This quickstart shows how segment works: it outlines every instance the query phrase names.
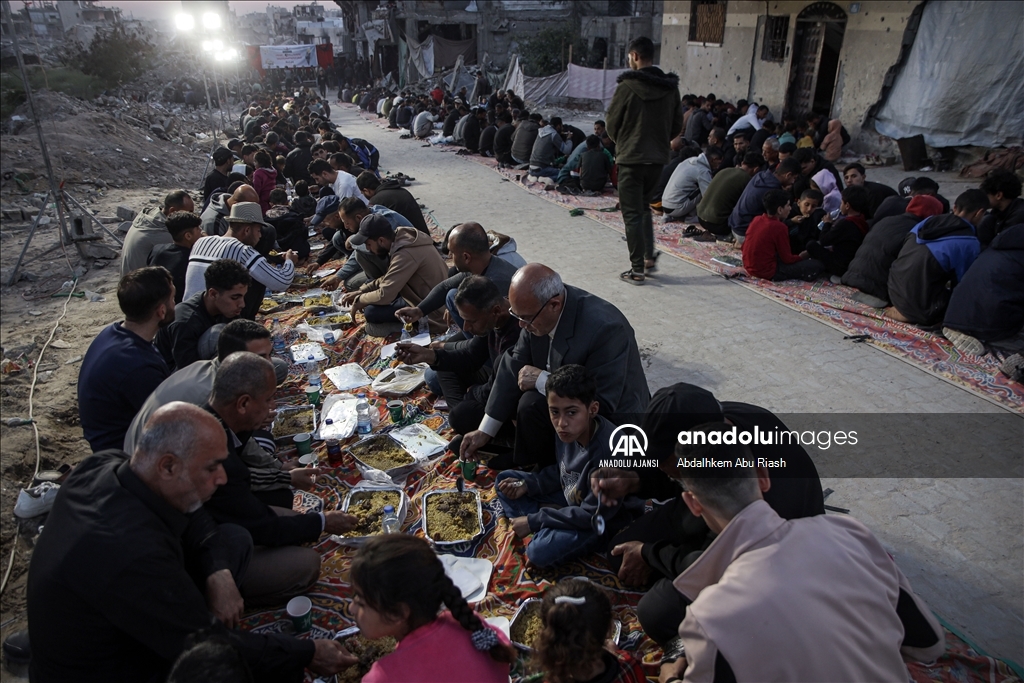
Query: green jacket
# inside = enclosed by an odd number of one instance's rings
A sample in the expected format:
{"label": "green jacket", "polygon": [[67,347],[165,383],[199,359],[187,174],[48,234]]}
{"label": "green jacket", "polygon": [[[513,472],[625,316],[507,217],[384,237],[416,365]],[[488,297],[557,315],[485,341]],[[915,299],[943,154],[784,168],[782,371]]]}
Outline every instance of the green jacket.
{"label": "green jacket", "polygon": [[682,130],[682,112],[678,87],[679,77],[672,73],[666,74],[656,67],[646,67],[642,69],[623,72],[618,78],[618,85],[608,110],[606,120],[607,133],[616,145],[616,162],[621,165],[642,164],[666,164],[670,157],[670,140]]}

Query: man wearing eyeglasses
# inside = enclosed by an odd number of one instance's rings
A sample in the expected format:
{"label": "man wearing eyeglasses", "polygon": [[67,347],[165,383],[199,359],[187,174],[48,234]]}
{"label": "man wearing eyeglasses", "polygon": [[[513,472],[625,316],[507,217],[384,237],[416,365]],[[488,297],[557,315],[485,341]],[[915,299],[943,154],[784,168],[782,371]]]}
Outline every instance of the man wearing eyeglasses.
{"label": "man wearing eyeglasses", "polygon": [[518,321],[522,331],[516,344],[503,358],[487,401],[485,414],[477,430],[468,433],[462,441],[460,453],[463,460],[472,460],[476,451],[491,441],[505,422],[515,419],[516,431],[514,462],[519,465],[537,464],[543,466],[554,464],[556,436],[549,417],[544,391],[549,373],[566,364],[582,364],[597,379],[600,414],[617,423],[644,412],[650,396],[633,329],[623,314],[613,305],[583,290],[563,284],[559,274],[544,265],[534,263],[521,267],[513,278],[509,291],[510,315]]}

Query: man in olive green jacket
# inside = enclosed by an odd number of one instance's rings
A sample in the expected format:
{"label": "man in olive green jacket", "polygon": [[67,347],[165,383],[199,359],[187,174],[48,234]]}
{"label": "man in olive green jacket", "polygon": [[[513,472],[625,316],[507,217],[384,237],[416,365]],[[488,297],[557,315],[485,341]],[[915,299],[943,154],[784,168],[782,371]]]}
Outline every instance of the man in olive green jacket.
{"label": "man in olive green jacket", "polygon": [[682,132],[682,114],[678,86],[679,78],[674,74],[666,74],[653,65],[654,45],[648,37],[638,37],[629,44],[629,64],[632,70],[621,74],[606,119],[607,134],[615,143],[617,152],[619,200],[625,226],[631,269],[621,274],[621,279],[632,284],[643,284],[646,272],[654,271],[655,255],[652,218],[649,202],[664,165],[669,160],[671,139]]}

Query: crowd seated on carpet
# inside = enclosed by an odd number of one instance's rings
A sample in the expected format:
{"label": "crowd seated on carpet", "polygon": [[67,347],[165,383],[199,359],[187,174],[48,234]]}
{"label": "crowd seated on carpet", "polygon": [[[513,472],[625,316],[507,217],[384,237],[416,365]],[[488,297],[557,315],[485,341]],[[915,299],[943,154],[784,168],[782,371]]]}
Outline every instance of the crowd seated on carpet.
{"label": "crowd seated on carpet", "polygon": [[[513,238],[468,219],[437,240],[403,175],[380,176],[380,152],[369,142],[337,131],[325,102],[302,89],[298,97],[262,96],[238,121],[245,137],[214,151],[198,216],[191,194],[179,189],[136,219],[129,231],[116,298],[124,318],[100,331],[83,359],[77,387],[82,431],[93,452],[62,483],[31,560],[27,590],[33,681],[200,681],[216,664],[250,681],[302,681],[306,670],[328,677],[359,661],[337,640],[240,629],[246,608],[275,608],[314,589],[323,572],[318,542],[354,529],[359,519],[339,509],[294,510],[294,493],[311,489],[327,471],[278,446],[271,429],[280,387],[299,371],[271,341],[280,330],[257,321],[263,299],[332,264],[318,285],[339,295],[374,345],[426,320],[430,345],[398,341],[396,361],[426,364],[429,399],[448,411],[450,465],[488,471],[499,524],[530,572],[560,571],[576,560],[604,558],[620,583],[643,594],[635,611],[644,634],[662,648],[661,680],[905,680],[907,661],[932,661],[945,650],[943,629],[871,532],[852,518],[827,514],[815,462],[800,444],[682,446],[676,440],[682,428],[709,435],[732,429],[787,430],[776,414],[750,403],[720,400],[706,389],[682,382],[651,394],[635,331],[619,307],[563,280],[555,268],[523,259]],[[869,180],[862,164],[834,168],[847,136],[838,120],[773,120],[769,107],[744,101],[731,105],[711,95],[682,97],[681,128],[664,152],[670,162],[634,182],[656,189],[666,220],[692,222],[684,237],[737,243],[750,276],[775,281],[833,276],[896,320],[938,328],[963,353],[1024,351],[1024,199],[1014,174],[995,173],[957,198],[948,214],[934,180],[908,178],[897,191]],[[349,613],[366,638],[393,636],[402,647],[375,662],[362,681],[506,682],[517,655],[508,638],[470,606],[427,541],[410,533],[389,533],[368,540],[349,561]],[[465,93],[351,91],[348,98],[420,139],[439,132],[570,194],[608,192],[637,148],[618,118],[595,122],[592,135],[527,109],[517,94],[478,87],[476,101]],[[613,624],[610,597],[597,583],[567,578],[546,586],[531,665],[550,682],[635,683],[646,680],[640,662],[608,641]],[[609,468],[612,432],[624,424],[641,424],[657,467]],[[707,459],[787,461],[785,472],[743,466],[724,471],[695,464]],[[776,628],[764,629],[764,614],[789,614]],[[655,267],[641,245],[635,253],[648,273]]]}

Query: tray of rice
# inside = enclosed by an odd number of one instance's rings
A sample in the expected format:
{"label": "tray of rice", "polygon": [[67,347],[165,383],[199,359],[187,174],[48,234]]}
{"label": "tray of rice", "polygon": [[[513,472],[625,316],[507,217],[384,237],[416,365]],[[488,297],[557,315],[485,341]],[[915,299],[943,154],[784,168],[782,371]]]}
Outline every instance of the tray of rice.
{"label": "tray of rice", "polygon": [[436,547],[446,547],[471,542],[484,532],[481,498],[478,490],[468,490],[462,493],[450,488],[450,490],[430,491],[424,494],[422,501],[422,526],[427,539]]}
{"label": "tray of rice", "polygon": [[394,651],[397,646],[396,638],[388,637],[372,640],[363,637],[359,631],[358,627],[352,627],[338,633],[335,639],[341,642],[350,653],[359,659],[358,663],[349,666],[339,672],[334,680],[338,683],[359,683],[370,670],[375,662]]}
{"label": "tray of rice", "polygon": [[334,305],[334,303],[329,293],[320,293],[322,294],[308,295],[303,298],[303,308],[330,307]]}
{"label": "tray of rice", "polygon": [[271,432],[275,440],[281,442],[290,441],[293,436],[300,433],[312,433],[316,431],[317,423],[317,413],[313,406],[308,404],[300,406],[290,406],[278,408],[277,414],[271,426]]}
{"label": "tray of rice", "polygon": [[306,318],[304,322],[311,327],[328,327],[333,328],[350,325],[353,321],[350,311],[338,309],[332,307],[332,309],[320,311],[317,315],[311,315]]}
{"label": "tray of rice", "polygon": [[356,528],[346,534],[333,536],[334,540],[343,545],[354,546],[360,545],[370,538],[383,533],[382,521],[384,507],[390,505],[394,507],[400,520],[404,523],[408,510],[409,500],[403,489],[397,486],[390,486],[367,482],[359,482],[349,493],[342,506],[342,510],[358,517],[360,521]]}
{"label": "tray of rice", "polygon": [[543,622],[541,616],[541,609],[542,598],[530,598],[523,601],[515,613],[510,623],[509,636],[512,643],[517,647],[526,651],[532,651],[534,641],[543,629]]}
{"label": "tray of rice", "polygon": [[419,461],[396,441],[386,434],[369,436],[346,449],[352,457],[361,473],[365,474],[367,470],[373,469],[382,471],[393,479],[398,479],[409,474],[419,465]]}

